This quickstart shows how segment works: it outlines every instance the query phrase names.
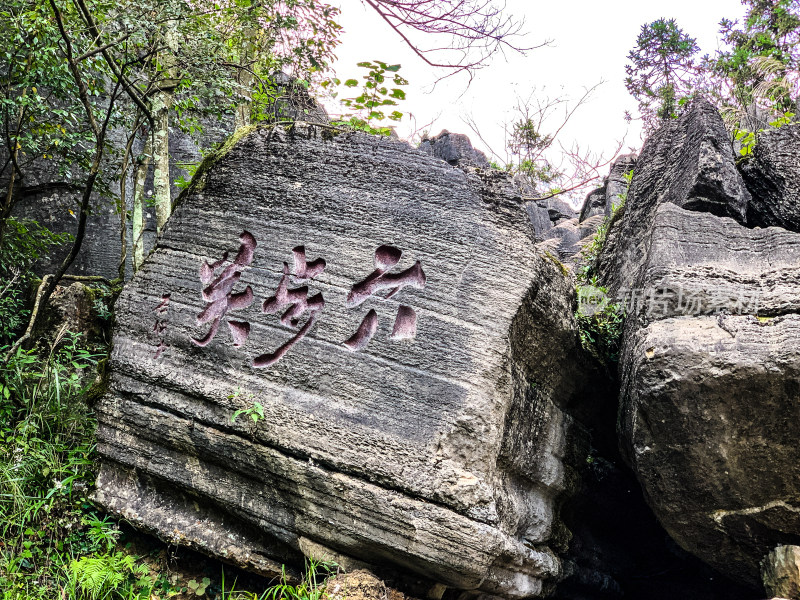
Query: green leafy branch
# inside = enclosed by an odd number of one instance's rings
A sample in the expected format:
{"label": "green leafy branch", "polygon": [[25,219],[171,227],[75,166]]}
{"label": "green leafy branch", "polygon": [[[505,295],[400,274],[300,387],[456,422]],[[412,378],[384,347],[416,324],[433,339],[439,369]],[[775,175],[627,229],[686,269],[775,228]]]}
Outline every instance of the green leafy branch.
{"label": "green leafy branch", "polygon": [[401,88],[409,83],[398,72],[402,66],[398,64],[392,65],[377,60],[372,62],[368,61],[361,62],[356,65],[369,71],[362,77],[363,83],[353,78],[347,80],[342,84],[348,88],[356,88],[362,84],[361,93],[357,96],[341,100],[343,105],[351,110],[358,111],[356,115],[348,115],[348,118],[333,123],[339,125],[344,125],[373,134],[389,136],[393,130],[389,127],[376,124],[385,119],[393,121],[400,121],[404,115],[398,110],[393,110],[387,114],[389,108],[398,106],[399,101],[406,100],[406,92]]}
{"label": "green leafy branch", "polygon": [[[757,133],[737,127],[734,131],[734,140],[739,143],[741,147],[739,151],[740,160],[748,159],[752,154],[757,142]],[[785,125],[791,124],[796,113],[790,112],[785,112],[782,116],[773,121],[769,122],[770,127],[779,128]],[[758,134],[766,130],[764,129],[759,129]]]}

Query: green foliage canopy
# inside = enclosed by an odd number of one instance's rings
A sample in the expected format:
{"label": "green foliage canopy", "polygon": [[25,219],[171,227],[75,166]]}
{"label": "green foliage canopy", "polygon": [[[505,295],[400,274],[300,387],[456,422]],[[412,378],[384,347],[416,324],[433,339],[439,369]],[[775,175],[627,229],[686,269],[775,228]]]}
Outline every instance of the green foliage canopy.
{"label": "green foliage canopy", "polygon": [[695,56],[699,50],[696,40],[683,31],[673,19],[659,19],[642,26],[635,46],[628,55],[629,64],[625,66],[627,75],[625,82],[626,87],[639,104],[639,108],[647,130],[652,130],[665,120],[675,117],[680,101],[691,93],[696,72]]}

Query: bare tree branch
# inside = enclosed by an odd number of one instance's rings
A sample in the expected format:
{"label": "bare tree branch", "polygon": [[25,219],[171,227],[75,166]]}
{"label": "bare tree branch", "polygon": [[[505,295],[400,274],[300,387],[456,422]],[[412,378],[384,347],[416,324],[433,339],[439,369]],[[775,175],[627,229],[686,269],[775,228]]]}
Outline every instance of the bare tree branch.
{"label": "bare tree branch", "polygon": [[[489,57],[498,51],[511,50],[523,53],[547,45],[549,41],[534,46],[524,47],[516,44],[514,40],[523,36],[524,19],[516,20],[507,14],[505,5],[496,4],[495,0],[362,0],[369,6],[394,30],[417,56],[430,66],[451,70],[450,75],[462,72],[472,74],[478,69],[487,66]],[[417,32],[436,37],[443,36],[448,42],[439,46],[425,47],[416,42],[408,32]]]}
{"label": "bare tree branch", "polygon": [[107,43],[85,53],[76,59],[77,62],[81,62],[99,53],[101,53],[121,43],[129,38],[129,34],[126,33],[115,40]]}
{"label": "bare tree branch", "polygon": [[[558,138],[580,108],[588,102],[595,91],[603,81],[585,89],[581,97],[574,102],[564,97],[553,98],[538,96],[535,89],[526,100],[518,99],[516,107],[514,120],[503,125],[506,138],[505,157],[506,170],[520,178],[523,201],[541,201],[587,188],[593,182],[605,175],[605,169],[623,148],[624,140],[617,142],[617,146],[609,156],[582,149],[577,142],[567,149]],[[495,157],[502,161],[501,155],[489,144],[472,118],[465,118],[465,122]]]}

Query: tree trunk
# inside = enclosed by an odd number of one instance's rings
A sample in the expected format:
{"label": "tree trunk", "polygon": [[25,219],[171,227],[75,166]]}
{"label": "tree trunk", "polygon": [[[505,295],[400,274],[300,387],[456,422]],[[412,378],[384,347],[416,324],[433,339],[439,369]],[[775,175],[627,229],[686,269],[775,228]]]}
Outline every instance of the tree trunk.
{"label": "tree trunk", "polygon": [[135,173],[132,225],[133,253],[133,269],[134,273],[138,271],[142,264],[144,259],[143,233],[144,229],[144,189],[151,159],[152,145],[150,136],[148,136],[144,147],[142,160],[137,165]]}
{"label": "tree trunk", "polygon": [[155,93],[153,100],[153,112],[156,128],[152,137],[152,145],[154,168],[154,176],[153,187],[155,203],[157,233],[160,235],[167,220],[171,213],[171,190],[169,148],[169,112],[172,100],[172,91],[162,91]]}
{"label": "tree trunk", "polygon": [[172,211],[169,146],[169,114],[173,100],[175,88],[178,84],[176,61],[174,52],[178,46],[176,32],[173,26],[165,30],[163,36],[166,48],[159,57],[159,61],[164,73],[164,78],[160,83],[158,90],[153,96],[152,109],[155,125],[152,140],[152,151],[154,166],[154,191],[157,233],[160,235]]}
{"label": "tree trunk", "polygon": [[236,106],[235,113],[235,118],[234,125],[236,129],[250,125],[251,121],[252,91],[253,77],[250,72],[240,68],[239,75],[237,78],[238,82],[242,88],[242,93],[245,99]]}
{"label": "tree trunk", "polygon": [[252,94],[254,78],[256,47],[255,40],[258,33],[257,20],[258,10],[261,5],[261,0],[251,0],[248,10],[248,16],[251,21],[242,31],[241,54],[239,62],[240,67],[237,74],[237,81],[240,87],[240,92],[245,99],[237,105],[235,111],[235,120],[234,125],[236,129],[251,125]]}
{"label": "tree trunk", "polygon": [[120,240],[121,244],[120,259],[118,266],[118,277],[121,283],[125,281],[127,254],[127,177],[130,161],[132,149],[140,123],[137,115],[132,133],[128,138],[125,149],[122,165],[120,171],[120,178],[119,182],[120,190],[118,205],[118,210],[120,218]]}
{"label": "tree trunk", "polygon": [[[10,176],[6,195],[0,213],[0,246],[2,246],[6,222],[10,216],[14,205],[14,187],[16,183],[18,173],[21,175],[17,160],[19,155],[20,147],[17,138],[21,127],[24,114],[24,107],[20,107],[16,120],[15,136],[13,139],[7,126],[5,133],[8,146],[9,156],[8,158],[11,168]],[[30,71],[30,67],[33,57],[29,57],[27,62],[26,73]],[[24,99],[29,88],[25,87],[20,97]]]}

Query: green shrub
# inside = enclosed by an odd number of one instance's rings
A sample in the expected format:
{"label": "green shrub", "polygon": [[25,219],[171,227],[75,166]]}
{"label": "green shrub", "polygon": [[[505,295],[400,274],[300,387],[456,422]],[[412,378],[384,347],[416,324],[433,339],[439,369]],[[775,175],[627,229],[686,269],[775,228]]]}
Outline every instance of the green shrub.
{"label": "green shrub", "polygon": [[32,270],[37,262],[46,258],[49,251],[54,247],[70,241],[73,237],[68,234],[56,234],[32,219],[9,217],[4,221],[2,241],[0,245],[0,345],[8,343],[27,322],[29,312],[26,305],[25,292],[35,276]]}
{"label": "green shrub", "polygon": [[75,598],[84,597],[90,600],[104,600],[114,598],[141,598],[149,600],[152,583],[148,577],[149,571],[147,565],[137,564],[135,556],[121,552],[115,552],[97,556],[85,556],[71,562],[68,568],[68,591]]}
{"label": "green shrub", "polygon": [[[618,362],[625,315],[624,305],[610,301],[607,289],[599,283],[596,272],[597,262],[607,240],[608,234],[613,225],[623,216],[627,197],[627,187],[626,191],[619,195],[621,202],[613,206],[611,214],[603,220],[591,242],[585,246],[581,253],[581,260],[576,269],[578,308],[575,315],[577,320],[582,347],[594,355],[604,364],[609,367]],[[581,300],[589,297],[603,299],[591,305],[591,310],[586,310],[588,304]],[[633,169],[624,175],[629,187],[633,176]]]}
{"label": "green shrub", "polygon": [[[610,302],[608,298],[608,290],[601,286],[587,285],[577,287],[579,302],[576,318],[582,347],[594,355],[604,364],[609,367],[618,362],[625,315],[624,307],[618,303]],[[595,297],[602,297],[604,301],[592,304],[592,310],[586,310],[587,303],[580,302],[581,296],[589,294]]]}
{"label": "green shrub", "polygon": [[86,497],[94,480],[94,419],[85,401],[86,391],[94,377],[94,369],[104,349],[83,348],[81,336],[65,333],[58,352],[44,356],[20,349],[6,364],[0,364],[0,541],[0,597],[4,600],[56,599],[68,564],[74,557],[106,547],[99,532],[106,532],[111,524],[97,520]]}

